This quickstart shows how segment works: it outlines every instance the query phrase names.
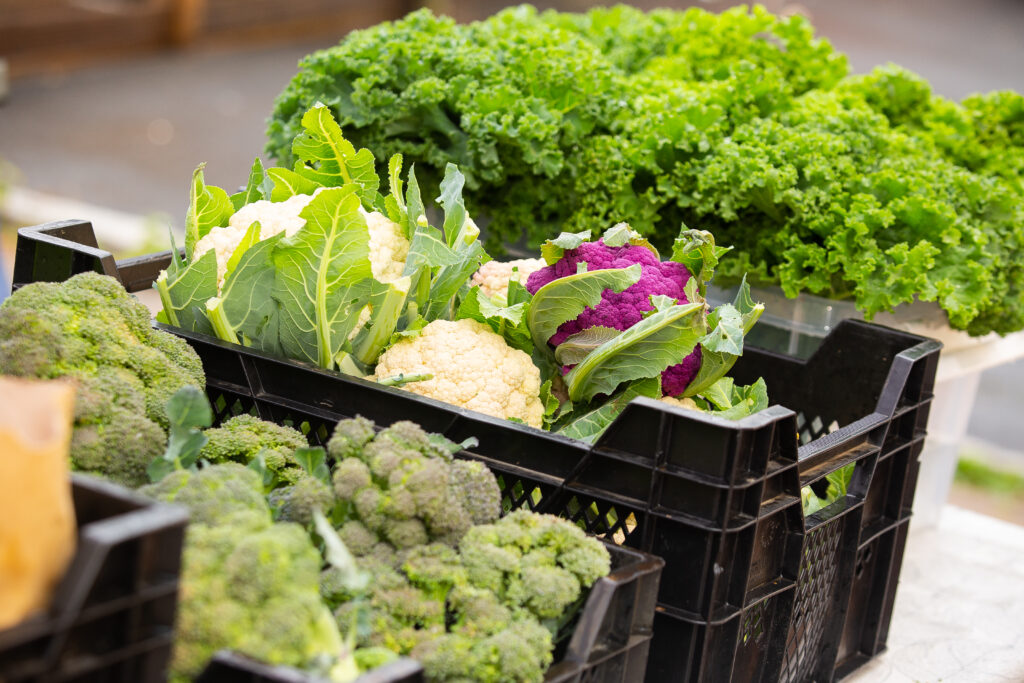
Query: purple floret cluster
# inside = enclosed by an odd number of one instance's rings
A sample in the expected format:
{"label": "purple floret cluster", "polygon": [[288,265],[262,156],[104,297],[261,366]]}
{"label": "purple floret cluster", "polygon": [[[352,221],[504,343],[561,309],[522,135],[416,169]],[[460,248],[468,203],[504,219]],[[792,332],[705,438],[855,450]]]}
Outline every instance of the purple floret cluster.
{"label": "purple floret cluster", "polygon": [[[555,348],[572,335],[594,326],[605,326],[624,331],[643,319],[643,313],[654,309],[649,297],[653,295],[663,295],[675,299],[680,303],[688,303],[684,289],[691,275],[685,266],[676,262],[661,262],[647,247],[627,244],[619,247],[609,247],[599,241],[582,243],[578,248],[566,250],[560,260],[529,275],[526,288],[533,295],[542,287],[557,279],[576,274],[578,264],[586,262],[588,271],[629,267],[634,264],[640,264],[642,269],[640,280],[619,294],[608,288],[604,291],[601,303],[595,308],[587,308],[575,319],[562,324],[548,341]],[[700,365],[701,354],[699,346],[680,363],[669,367],[662,374],[663,394],[674,396],[682,393],[696,375]]]}

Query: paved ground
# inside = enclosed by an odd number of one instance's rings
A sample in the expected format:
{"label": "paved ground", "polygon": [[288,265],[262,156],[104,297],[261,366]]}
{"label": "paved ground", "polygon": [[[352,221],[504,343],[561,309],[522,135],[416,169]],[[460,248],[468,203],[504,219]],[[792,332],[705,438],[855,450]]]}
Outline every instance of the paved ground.
{"label": "paved ground", "polygon": [[[299,57],[332,41],[322,41],[241,52],[169,53],[147,57],[132,62],[13,82],[8,100],[0,106],[0,157],[14,163],[29,188],[126,212],[162,215],[180,225],[185,211],[188,179],[196,163],[206,160],[208,181],[226,187],[242,183],[254,155],[263,149],[263,124],[274,98],[295,71]],[[939,93],[956,98],[977,90],[1006,89],[1024,91],[1024,3],[1011,0],[900,0],[863,0],[853,3],[806,0],[803,4],[821,33],[850,55],[854,69],[861,72],[891,60],[927,76]],[[974,436],[1020,454],[1024,446],[1024,362],[985,373],[968,431]],[[453,3],[469,17],[502,3]],[[796,5],[769,0],[768,7],[778,12]],[[720,9],[731,3],[705,2],[708,9]],[[584,2],[560,2],[578,9]]]}

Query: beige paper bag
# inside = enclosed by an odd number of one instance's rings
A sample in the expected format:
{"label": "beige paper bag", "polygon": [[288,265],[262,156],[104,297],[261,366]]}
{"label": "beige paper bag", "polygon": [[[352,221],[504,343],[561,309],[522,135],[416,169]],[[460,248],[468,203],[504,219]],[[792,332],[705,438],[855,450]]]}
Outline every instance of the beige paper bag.
{"label": "beige paper bag", "polygon": [[76,529],[69,474],[69,451],[73,418],[75,387],[70,381],[41,381],[0,376],[0,629],[14,626],[32,613],[49,605],[52,592],[73,556],[76,539]]}

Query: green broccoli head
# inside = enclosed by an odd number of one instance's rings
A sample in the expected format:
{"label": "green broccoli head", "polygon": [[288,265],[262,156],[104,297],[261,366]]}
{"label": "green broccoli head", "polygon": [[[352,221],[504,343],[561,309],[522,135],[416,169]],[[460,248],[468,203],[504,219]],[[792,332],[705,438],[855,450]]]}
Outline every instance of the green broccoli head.
{"label": "green broccoli head", "polygon": [[[472,524],[494,521],[500,513],[501,492],[492,473],[483,464],[452,460],[452,444],[442,437],[428,434],[413,422],[398,422],[376,434],[373,423],[363,418],[340,421],[329,443],[329,451],[337,459],[332,480],[335,496],[349,508],[351,519],[358,521],[368,533],[400,550],[435,542],[455,545]],[[360,556],[372,546],[365,534],[355,539],[353,553]]]}
{"label": "green broccoli head", "polygon": [[475,526],[466,533],[459,546],[461,556],[468,573],[470,584],[495,592],[505,603],[528,611],[542,620],[557,620],[580,596],[582,591],[610,571],[610,557],[602,542],[588,536],[575,524],[552,515],[543,515],[523,510],[517,510],[493,524]]}
{"label": "green broccoli head", "polygon": [[192,680],[218,649],[231,649],[268,663],[302,667],[323,657],[335,657],[344,647],[336,622],[319,595],[321,557],[302,527],[286,523],[271,524],[268,515],[248,511],[229,515],[216,525],[194,524],[190,527],[184,552],[178,619],[171,673],[174,681]]}
{"label": "green broccoli head", "polygon": [[306,474],[294,457],[295,451],[310,444],[302,433],[290,427],[276,424],[248,414],[244,414],[230,418],[219,426],[205,431],[208,441],[200,453],[200,457],[214,463],[230,461],[247,464],[258,455],[262,455],[266,466],[279,480],[289,483],[296,482]]}
{"label": "green broccoli head", "polygon": [[270,510],[264,497],[261,478],[257,473],[236,463],[226,463],[207,466],[199,470],[175,470],[160,481],[141,488],[140,492],[157,500],[181,504],[189,508],[193,524],[217,524],[235,513],[246,512],[270,522]]}
{"label": "green broccoli head", "polygon": [[327,446],[327,451],[329,455],[339,462],[345,459],[358,454],[365,444],[374,438],[375,432],[375,426],[372,421],[357,415],[354,419],[341,420],[337,424]]}
{"label": "green broccoli head", "polygon": [[279,521],[293,522],[306,526],[312,525],[314,511],[318,510],[327,516],[335,502],[333,490],[314,476],[305,476],[298,479],[295,483],[275,489],[268,496],[269,503],[276,511],[276,516]]}
{"label": "green broccoli head", "polygon": [[79,274],[62,283],[34,283],[19,289],[0,306],[0,374],[46,378],[73,376],[81,382],[76,400],[76,420],[71,455],[74,468],[99,474],[131,486],[145,483],[145,466],[163,451],[168,425],[165,402],[184,385],[205,386],[200,358],[183,340],[152,328],[148,309],[129,294],[115,279],[92,272]]}
{"label": "green broccoli head", "polygon": [[457,681],[475,681],[479,683],[504,683],[508,681],[527,683],[540,683],[552,661],[552,640],[550,632],[535,619],[527,615],[521,615],[493,629],[490,633],[470,633],[452,632],[430,641],[422,642],[411,654],[423,664],[426,678],[432,682]]}
{"label": "green broccoli head", "polygon": [[138,411],[143,402],[144,388],[137,377],[122,369],[112,369],[102,375],[79,377],[75,405],[75,427],[72,434],[71,463],[75,470],[98,475],[129,487],[137,487],[147,483],[147,465],[163,453],[166,435],[162,427]]}

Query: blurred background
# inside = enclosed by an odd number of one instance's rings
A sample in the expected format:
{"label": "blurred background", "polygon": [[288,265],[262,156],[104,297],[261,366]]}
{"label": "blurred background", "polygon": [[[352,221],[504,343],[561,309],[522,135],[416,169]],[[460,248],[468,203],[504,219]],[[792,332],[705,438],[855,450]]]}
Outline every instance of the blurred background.
{"label": "blurred background", "polygon": [[[183,226],[190,173],[199,162],[207,162],[206,181],[226,188],[240,184],[264,143],[264,123],[274,99],[295,72],[298,60],[309,52],[334,44],[350,30],[394,18],[423,5],[462,21],[480,19],[511,3],[494,0],[374,0],[0,0],[0,298],[8,288],[16,227],[60,219],[81,218],[92,220],[102,246],[121,256],[165,249],[167,226]],[[848,55],[855,72],[866,72],[878,65],[893,61],[926,77],[937,93],[957,100],[970,93],[1002,89],[1024,90],[1024,3],[1013,0],[861,0],[849,2],[807,0],[803,3],[763,2],[773,13],[805,13],[822,36]],[[1024,524],[1024,392],[1024,360],[984,372],[968,425],[952,499],[957,504]],[[700,6],[716,12],[739,2],[632,2],[641,8]],[[571,0],[533,3],[539,7],[578,12],[599,3]]]}

